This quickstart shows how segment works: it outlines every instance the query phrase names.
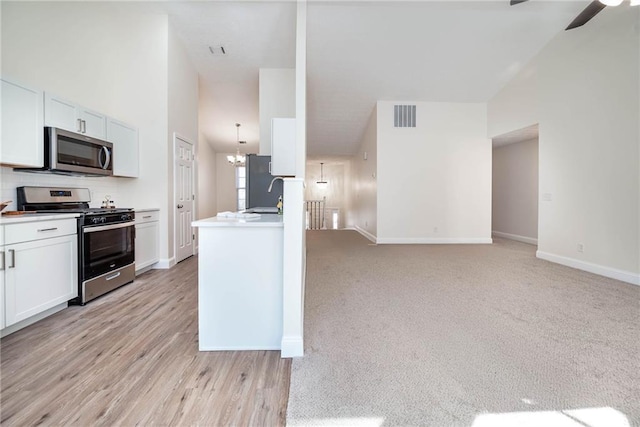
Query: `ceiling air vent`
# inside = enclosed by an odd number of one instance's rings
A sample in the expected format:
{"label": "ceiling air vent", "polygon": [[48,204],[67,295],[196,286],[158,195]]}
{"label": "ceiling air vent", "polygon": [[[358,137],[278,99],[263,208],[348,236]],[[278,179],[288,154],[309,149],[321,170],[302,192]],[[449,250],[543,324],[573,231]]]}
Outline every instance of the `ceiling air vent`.
{"label": "ceiling air vent", "polygon": [[394,127],[416,127],[416,105],[394,105]]}

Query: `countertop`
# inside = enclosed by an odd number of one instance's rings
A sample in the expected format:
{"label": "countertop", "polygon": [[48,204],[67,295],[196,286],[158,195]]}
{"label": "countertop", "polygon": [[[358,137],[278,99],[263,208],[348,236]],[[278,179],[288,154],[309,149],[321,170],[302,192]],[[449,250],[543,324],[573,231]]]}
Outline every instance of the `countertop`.
{"label": "countertop", "polygon": [[261,214],[260,218],[248,219],[235,218],[213,217],[192,222],[192,227],[283,227],[283,216],[276,214]]}
{"label": "countertop", "polygon": [[158,211],[161,209],[157,208],[137,208],[133,210],[136,212],[145,212]]}
{"label": "countertop", "polygon": [[36,214],[9,215],[4,215],[0,216],[0,225],[6,225],[20,223],[43,221],[65,219],[72,218],[76,218],[81,215],[78,213],[67,213],[51,214],[53,213],[40,214],[34,213]]}

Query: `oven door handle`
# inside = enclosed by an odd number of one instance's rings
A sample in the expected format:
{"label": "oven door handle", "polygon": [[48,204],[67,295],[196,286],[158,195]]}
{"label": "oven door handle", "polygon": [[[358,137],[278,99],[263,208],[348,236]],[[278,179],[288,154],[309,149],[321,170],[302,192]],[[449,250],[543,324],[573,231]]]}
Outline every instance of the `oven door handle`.
{"label": "oven door handle", "polygon": [[116,229],[128,227],[134,227],[136,223],[132,222],[127,222],[125,223],[113,224],[101,226],[87,226],[83,227],[83,234]]}

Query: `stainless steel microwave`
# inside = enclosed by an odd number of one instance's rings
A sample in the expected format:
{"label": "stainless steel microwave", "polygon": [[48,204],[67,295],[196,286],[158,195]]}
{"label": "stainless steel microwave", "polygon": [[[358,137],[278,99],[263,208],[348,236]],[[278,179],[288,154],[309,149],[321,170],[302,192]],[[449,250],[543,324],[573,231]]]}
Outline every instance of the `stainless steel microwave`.
{"label": "stainless steel microwave", "polygon": [[71,175],[84,175],[107,176],[113,175],[113,144],[109,142],[53,127],[44,127],[44,168],[16,168],[16,170],[39,172],[48,172]]}

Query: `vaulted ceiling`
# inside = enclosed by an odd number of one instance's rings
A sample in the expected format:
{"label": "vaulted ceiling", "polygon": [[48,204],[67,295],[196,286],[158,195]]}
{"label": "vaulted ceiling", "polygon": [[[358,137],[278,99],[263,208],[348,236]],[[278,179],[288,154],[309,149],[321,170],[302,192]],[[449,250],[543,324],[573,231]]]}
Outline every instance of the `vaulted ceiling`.
{"label": "vaulted ceiling", "polygon": [[[308,107],[308,154],[313,155],[347,155],[354,154],[376,100],[452,102],[486,102],[581,11],[589,1],[551,1],[534,0],[515,6],[509,6],[509,1],[367,1],[351,2],[310,0],[308,7],[307,63]],[[222,1],[218,2],[172,2],[167,5],[171,23],[182,40],[200,76],[207,95],[203,102],[202,127],[205,135],[216,151],[229,152],[235,150],[236,136],[235,122],[242,122],[241,139],[248,140],[247,152],[257,152],[259,134],[258,123],[258,68],[293,68],[295,64],[295,2],[262,1]],[[228,55],[216,56],[209,53],[209,46],[224,45]]]}

